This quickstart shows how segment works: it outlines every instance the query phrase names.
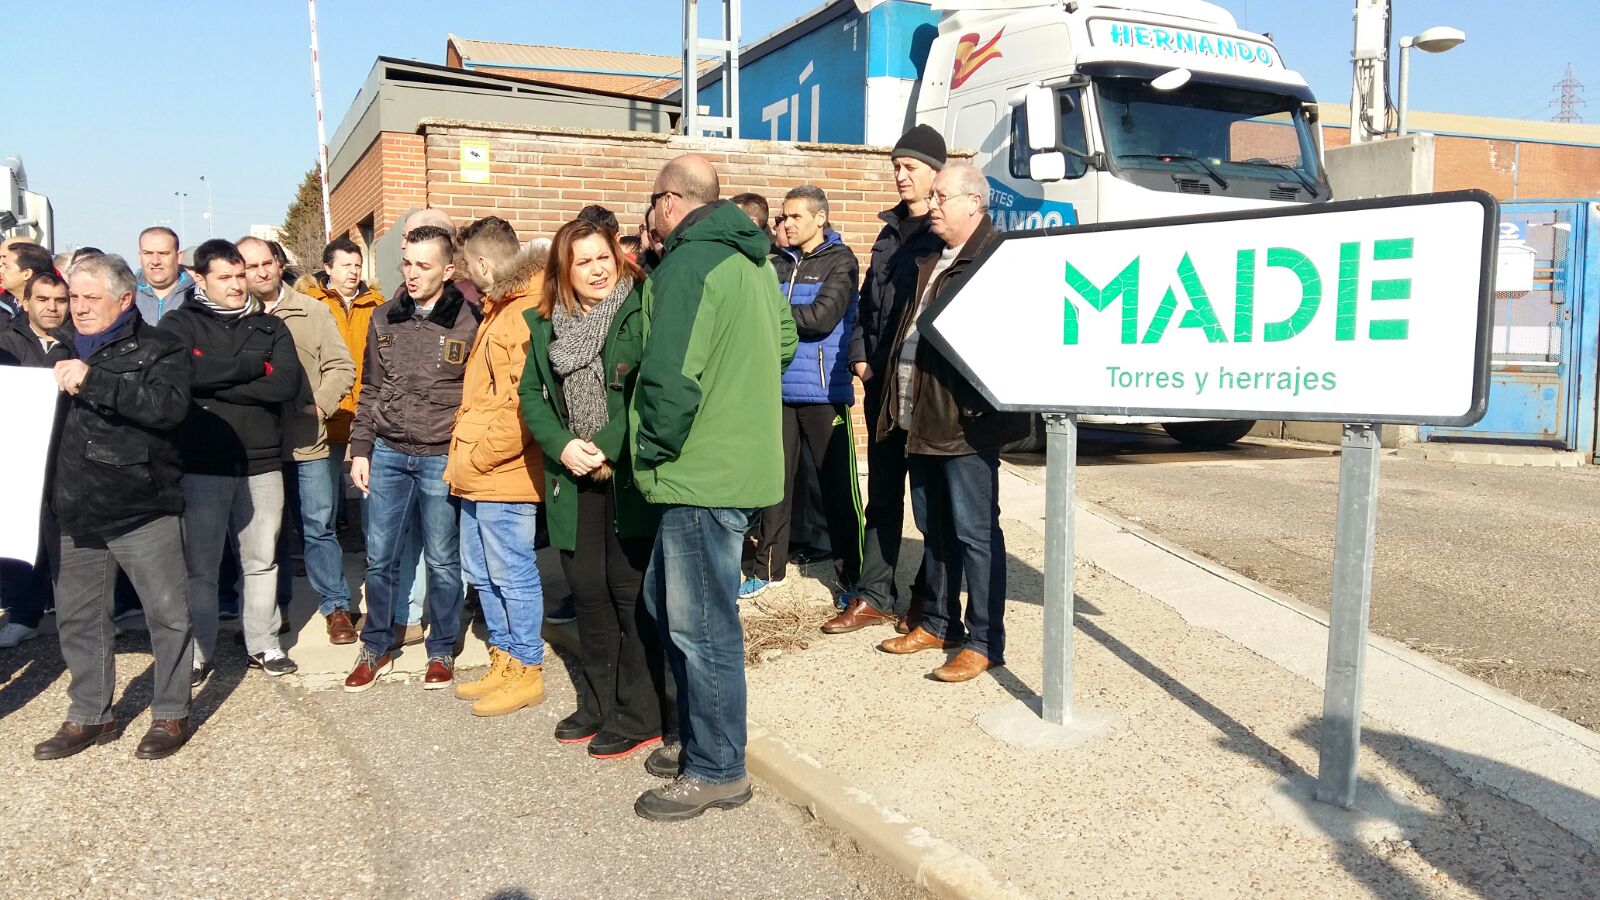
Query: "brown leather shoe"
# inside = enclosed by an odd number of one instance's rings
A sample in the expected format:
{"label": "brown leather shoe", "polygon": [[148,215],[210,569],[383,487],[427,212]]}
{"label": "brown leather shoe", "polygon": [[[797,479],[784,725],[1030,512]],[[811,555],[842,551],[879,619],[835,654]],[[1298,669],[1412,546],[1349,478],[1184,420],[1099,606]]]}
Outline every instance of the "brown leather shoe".
{"label": "brown leather shoe", "polygon": [[914,629],[920,626],[923,618],[921,605],[920,601],[913,601],[910,605],[906,614],[895,623],[895,630],[902,635],[908,634]]}
{"label": "brown leather shoe", "polygon": [[349,692],[362,692],[373,686],[380,677],[393,669],[393,662],[390,653],[376,655],[364,647],[358,656],[357,664],[344,682],[344,691]]}
{"label": "brown leather shoe", "polygon": [[181,719],[161,719],[155,720],[137,747],[134,754],[136,758],[151,760],[160,759],[173,755],[186,743],[190,736],[187,718]]}
{"label": "brown leather shoe", "polygon": [[894,621],[894,617],[876,609],[860,596],[856,596],[843,611],[826,621],[821,627],[822,633],[831,635],[853,632],[869,626],[889,623]]}
{"label": "brown leather shoe", "polygon": [[401,647],[415,645],[423,642],[425,638],[425,629],[422,624],[408,625],[397,623],[393,627],[394,642],[390,650],[397,649]]}
{"label": "brown leather shoe", "polygon": [[955,658],[932,671],[932,677],[940,682],[957,683],[971,680],[994,666],[988,658],[971,649],[962,649]]}
{"label": "brown leather shoe", "polygon": [[447,688],[451,686],[453,681],[453,660],[445,657],[430,657],[425,674],[423,687],[430,690]]}
{"label": "brown leather shoe", "polygon": [[354,643],[357,639],[358,633],[348,611],[344,609],[335,609],[326,618],[327,633],[331,644],[336,645],[346,645]]}
{"label": "brown leather shoe", "polygon": [[114,721],[96,725],[86,725],[69,721],[63,723],[54,736],[35,746],[33,755],[36,760],[53,760],[72,756],[94,745],[105,744],[115,740],[120,736],[120,726]]}
{"label": "brown leather shoe", "polygon": [[951,649],[960,645],[945,641],[933,635],[920,627],[916,627],[906,636],[887,639],[879,644],[879,649],[892,654],[908,654],[931,649]]}

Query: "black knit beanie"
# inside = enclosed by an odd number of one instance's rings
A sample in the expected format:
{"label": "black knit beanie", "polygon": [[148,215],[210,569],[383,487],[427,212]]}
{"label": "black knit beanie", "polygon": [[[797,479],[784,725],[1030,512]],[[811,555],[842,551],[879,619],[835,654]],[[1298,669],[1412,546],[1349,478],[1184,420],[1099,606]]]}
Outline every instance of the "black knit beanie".
{"label": "black knit beanie", "polygon": [[936,129],[924,124],[920,124],[913,127],[902,136],[891,152],[891,157],[906,157],[918,160],[927,164],[937,171],[945,166],[947,158],[945,141]]}

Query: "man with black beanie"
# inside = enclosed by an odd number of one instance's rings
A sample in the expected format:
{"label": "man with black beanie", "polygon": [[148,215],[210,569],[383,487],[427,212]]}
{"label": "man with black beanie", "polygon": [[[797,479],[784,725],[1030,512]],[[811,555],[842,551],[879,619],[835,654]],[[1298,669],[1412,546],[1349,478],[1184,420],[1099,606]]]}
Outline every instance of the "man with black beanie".
{"label": "man with black beanie", "polygon": [[939,252],[944,244],[930,229],[928,200],[933,180],[947,159],[945,141],[936,129],[920,124],[907,131],[892,150],[890,158],[901,203],[878,214],[885,224],[872,248],[849,346],[850,369],[862,382],[868,437],[868,490],[861,576],[853,592],[842,597],[843,611],[823,624],[822,631],[830,635],[851,632],[868,626],[893,622],[902,634],[914,628],[925,589],[919,579],[913,583],[910,597],[903,601],[894,582],[904,520],[904,500],[907,471],[904,431],[879,441],[871,425],[878,420],[886,377],[894,376],[888,355],[907,303],[915,301],[919,259]]}

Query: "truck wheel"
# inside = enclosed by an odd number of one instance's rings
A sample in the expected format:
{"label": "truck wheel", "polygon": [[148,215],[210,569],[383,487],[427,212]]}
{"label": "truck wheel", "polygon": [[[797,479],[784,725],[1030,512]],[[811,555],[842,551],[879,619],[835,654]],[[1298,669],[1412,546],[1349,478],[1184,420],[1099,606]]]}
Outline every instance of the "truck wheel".
{"label": "truck wheel", "polygon": [[1222,421],[1174,422],[1163,423],[1162,427],[1171,437],[1188,446],[1212,448],[1225,446],[1234,443],[1248,434],[1255,424],[1255,420],[1228,420]]}

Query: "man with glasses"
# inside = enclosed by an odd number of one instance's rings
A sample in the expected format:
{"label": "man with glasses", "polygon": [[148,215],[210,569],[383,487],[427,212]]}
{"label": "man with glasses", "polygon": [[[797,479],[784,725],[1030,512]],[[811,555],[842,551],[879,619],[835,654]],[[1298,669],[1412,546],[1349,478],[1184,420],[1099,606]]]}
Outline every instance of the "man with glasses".
{"label": "man with glasses", "polygon": [[663,246],[663,237],[654,224],[654,203],[646,209],[638,232],[641,248],[638,262],[647,275],[660,263]]}
{"label": "man with glasses", "polygon": [[[944,249],[921,260],[915,304],[908,304],[893,344],[882,406],[875,428],[880,441],[904,432],[914,517],[926,544],[919,578],[929,591],[921,622],[906,635],[882,641],[879,649],[898,655],[933,649],[961,649],[955,658],[932,670],[934,680],[963,683],[1004,662],[1005,546],[999,520],[998,479],[1000,446],[1023,437],[1028,427],[1024,417],[997,412],[940,352],[920,341],[916,320],[935,298],[959,289],[975,257],[997,237],[987,210],[988,184],[979,170],[965,162],[947,165],[934,180],[929,205],[932,232],[944,242]],[[968,581],[968,602],[964,617],[959,599],[963,573]]]}
{"label": "man with glasses", "polygon": [[795,354],[796,328],[769,262],[769,236],[731,203],[720,201],[717,170],[702,157],[687,154],[670,161],[658,175],[650,202],[659,227],[668,230],[661,262],[644,286],[645,345],[628,417],[635,481],[646,499],[662,507],[662,520],[642,590],[647,608],[666,636],[665,649],[676,683],[682,749],[660,747],[646,762],[648,772],[678,775],[670,785],[644,793],[634,805],[639,816],[661,820],[689,819],[712,807],[730,809],[749,801],[751,790],[745,767],[746,705],[743,638],[737,603],[742,543],[758,511],[782,499],[784,477],[781,438],[781,374]]}

